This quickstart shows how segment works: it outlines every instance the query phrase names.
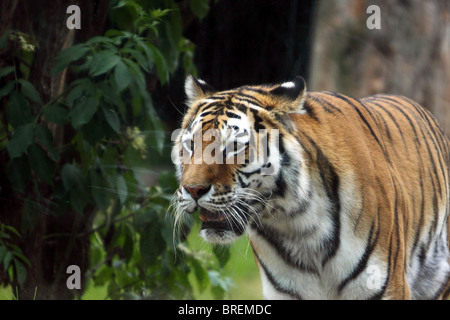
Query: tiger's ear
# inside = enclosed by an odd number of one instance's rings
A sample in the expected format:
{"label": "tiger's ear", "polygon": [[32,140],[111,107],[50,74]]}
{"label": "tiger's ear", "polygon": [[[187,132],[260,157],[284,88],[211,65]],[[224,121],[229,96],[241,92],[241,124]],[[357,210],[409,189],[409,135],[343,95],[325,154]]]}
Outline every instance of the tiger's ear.
{"label": "tiger's ear", "polygon": [[282,108],[284,112],[291,113],[304,113],[303,106],[304,98],[306,91],[306,84],[304,79],[300,76],[296,76],[292,81],[282,83],[273,88],[269,91],[272,95],[281,101]]}
{"label": "tiger's ear", "polygon": [[185,83],[185,92],[187,96],[188,100],[188,104],[191,104],[197,100],[205,97],[209,94],[210,94],[216,91],[215,90],[203,80],[197,79],[194,76],[190,75],[186,78]]}

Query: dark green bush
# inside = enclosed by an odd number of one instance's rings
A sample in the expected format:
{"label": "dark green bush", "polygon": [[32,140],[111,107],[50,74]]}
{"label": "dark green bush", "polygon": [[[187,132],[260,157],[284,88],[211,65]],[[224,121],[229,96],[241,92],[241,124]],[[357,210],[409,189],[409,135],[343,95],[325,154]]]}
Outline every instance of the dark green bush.
{"label": "dark green bush", "polygon": [[[15,200],[20,203],[15,214],[20,214],[19,224],[9,225],[0,220],[0,267],[5,271],[0,282],[21,288],[27,280],[27,272],[34,267],[20,247],[41,223],[42,214],[51,217],[53,225],[64,224],[69,213],[73,216],[69,228],[47,230],[41,238],[44,244],[64,240],[64,250],[55,253],[52,280],[57,281],[66,278],[65,269],[71,255],[81,247],[88,246],[88,268],[83,270],[85,280],[92,280],[93,286],[107,286],[107,297],[114,299],[123,298],[193,298],[193,280],[201,290],[210,287],[217,298],[223,297],[226,281],[208,269],[218,266],[218,261],[190,249],[186,243],[173,236],[173,221],[169,206],[177,184],[170,167],[160,172],[160,164],[170,162],[170,135],[165,134],[165,129],[154,108],[149,81],[157,81],[162,85],[170,83],[170,76],[180,67],[187,73],[195,73],[193,58],[194,44],[182,36],[182,20],[179,6],[184,4],[173,1],[153,1],[123,0],[111,2],[108,15],[113,28],[82,43],[77,43],[57,54],[51,72],[54,76],[68,69],[70,80],[59,95],[46,102],[30,81],[29,66],[38,47],[28,35],[13,31],[8,32],[0,38],[0,49],[13,48],[9,54],[20,64],[7,65],[0,70],[2,85],[0,89],[1,109],[0,140],[0,155],[6,162],[4,172]],[[191,11],[201,19],[208,13],[208,0],[190,0]],[[156,172],[158,179],[152,186],[143,185],[142,173]],[[43,284],[35,283],[37,293]],[[87,229],[79,228],[87,223]],[[221,254],[221,266],[225,255]]]}

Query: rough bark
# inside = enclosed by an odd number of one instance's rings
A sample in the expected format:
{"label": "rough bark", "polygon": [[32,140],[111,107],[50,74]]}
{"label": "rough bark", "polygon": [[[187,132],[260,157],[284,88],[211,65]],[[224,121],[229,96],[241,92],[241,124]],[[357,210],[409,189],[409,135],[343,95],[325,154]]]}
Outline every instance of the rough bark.
{"label": "rough bark", "polygon": [[[315,18],[315,32],[312,43],[310,77],[308,86],[311,91],[332,90],[358,97],[362,97],[377,93],[385,93],[400,94],[412,98],[431,111],[437,117],[446,133],[450,131],[450,1],[399,0],[378,2],[359,0],[344,0],[342,1],[320,1]],[[366,13],[366,8],[372,4],[379,5],[381,12],[381,29],[369,30],[366,25],[367,18],[371,15]]]}

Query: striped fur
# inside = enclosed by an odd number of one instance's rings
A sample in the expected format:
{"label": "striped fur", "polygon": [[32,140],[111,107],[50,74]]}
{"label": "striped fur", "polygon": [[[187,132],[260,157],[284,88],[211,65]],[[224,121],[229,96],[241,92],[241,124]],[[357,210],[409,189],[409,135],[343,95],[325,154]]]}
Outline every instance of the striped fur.
{"label": "striped fur", "polygon": [[[229,243],[245,232],[248,236],[261,275],[264,296],[268,299],[429,299],[449,298],[449,146],[447,138],[429,112],[408,98],[394,95],[376,95],[359,100],[333,92],[307,92],[302,77],[280,85],[246,86],[227,91],[216,92],[203,81],[190,77],[186,81],[189,108],[182,123],[183,133],[178,136],[174,146],[175,161],[179,178],[177,222],[200,207],[201,234],[208,242]],[[256,137],[261,129],[278,129],[280,142],[276,148],[269,146],[268,155],[264,162],[236,164],[208,164],[201,160],[196,163],[180,163],[181,144],[205,150],[210,142],[205,141],[200,148],[191,141],[195,132],[204,132],[212,128],[223,132],[235,132],[224,137],[224,145],[246,133]],[[245,146],[245,158],[249,157],[249,142],[241,141]],[[262,169],[271,169],[270,174],[262,174]]]}

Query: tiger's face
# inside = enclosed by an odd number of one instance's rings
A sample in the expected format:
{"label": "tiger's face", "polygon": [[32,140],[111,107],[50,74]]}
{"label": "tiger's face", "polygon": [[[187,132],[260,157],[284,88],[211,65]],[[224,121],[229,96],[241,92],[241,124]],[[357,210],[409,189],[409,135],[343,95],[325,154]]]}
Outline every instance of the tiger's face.
{"label": "tiger's face", "polygon": [[[171,158],[175,163],[180,184],[177,190],[177,222],[187,214],[191,214],[199,209],[199,217],[201,221],[201,235],[206,241],[214,243],[229,243],[244,233],[250,222],[256,223],[265,217],[260,214],[278,187],[280,169],[286,159],[286,146],[289,142],[287,130],[289,127],[288,108],[293,108],[292,104],[300,105],[304,87],[303,79],[277,86],[243,87],[233,90],[221,92],[215,92],[203,81],[188,76],[185,84],[189,108],[183,121],[182,128],[177,134]],[[291,96],[286,98],[288,92]]]}

